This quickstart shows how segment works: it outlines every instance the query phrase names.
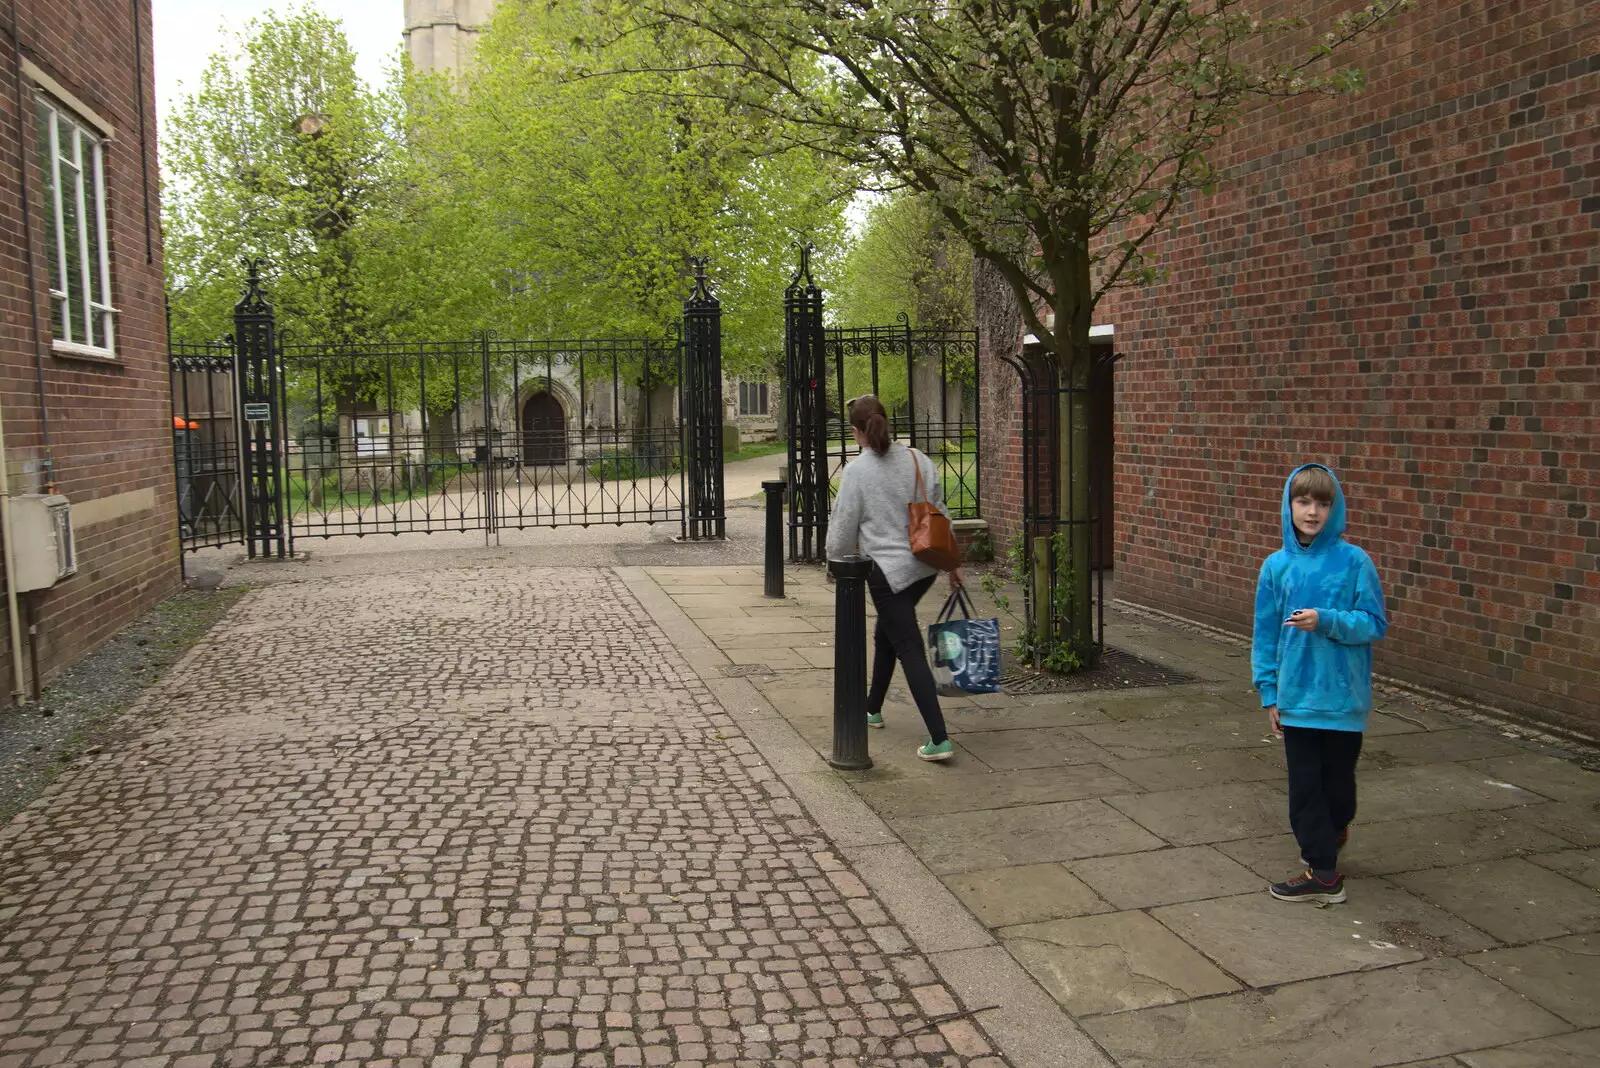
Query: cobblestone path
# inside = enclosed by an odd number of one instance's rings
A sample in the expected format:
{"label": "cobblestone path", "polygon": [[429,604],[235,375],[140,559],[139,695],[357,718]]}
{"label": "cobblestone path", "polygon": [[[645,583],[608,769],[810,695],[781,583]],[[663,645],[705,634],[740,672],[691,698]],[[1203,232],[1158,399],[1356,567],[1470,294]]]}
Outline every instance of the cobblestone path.
{"label": "cobblestone path", "polygon": [[428,1066],[707,1065],[1003,1065],[917,957],[615,576],[596,569],[422,571],[260,587],[134,709],[129,742],[72,770],[38,803],[0,831],[0,1067],[93,1063],[141,1068],[297,1064]]}

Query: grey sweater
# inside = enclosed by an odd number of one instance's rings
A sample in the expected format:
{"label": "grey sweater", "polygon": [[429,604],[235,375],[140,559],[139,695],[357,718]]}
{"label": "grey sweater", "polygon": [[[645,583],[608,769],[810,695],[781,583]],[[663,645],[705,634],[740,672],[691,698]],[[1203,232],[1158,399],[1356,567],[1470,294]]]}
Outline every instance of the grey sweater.
{"label": "grey sweater", "polygon": [[[910,550],[907,507],[915,495],[915,470],[912,450],[896,441],[882,457],[868,449],[846,466],[829,521],[826,549],[828,559],[839,559],[858,551],[878,564],[895,593],[937,571],[914,557]],[[942,485],[933,460],[918,452],[926,497],[948,518],[949,513],[942,501]]]}

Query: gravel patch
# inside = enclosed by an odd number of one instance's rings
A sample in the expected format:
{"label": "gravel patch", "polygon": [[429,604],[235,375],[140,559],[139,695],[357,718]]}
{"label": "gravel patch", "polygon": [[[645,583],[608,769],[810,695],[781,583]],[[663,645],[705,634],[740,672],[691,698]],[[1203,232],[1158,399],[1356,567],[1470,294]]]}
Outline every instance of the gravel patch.
{"label": "gravel patch", "polygon": [[163,602],[86,657],[56,675],[36,703],[0,710],[0,825],[37,799],[60,772],[77,760],[115,746],[134,732],[114,722],[118,713],[129,706],[143,690],[161,678],[184,653],[220,620],[245,592],[242,588],[222,590],[188,588]]}

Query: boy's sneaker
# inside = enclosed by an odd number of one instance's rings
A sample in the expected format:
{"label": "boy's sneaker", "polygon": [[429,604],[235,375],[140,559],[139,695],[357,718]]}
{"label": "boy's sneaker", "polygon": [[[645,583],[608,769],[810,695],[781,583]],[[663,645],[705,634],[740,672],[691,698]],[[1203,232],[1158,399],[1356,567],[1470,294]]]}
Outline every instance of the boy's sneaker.
{"label": "boy's sneaker", "polygon": [[885,724],[883,716],[880,712],[867,715],[867,726],[873,728],[883,728]]}
{"label": "boy's sneaker", "polygon": [[1337,874],[1330,883],[1321,880],[1309,870],[1302,875],[1270,887],[1271,896],[1279,900],[1294,902],[1310,902],[1326,904],[1343,903],[1346,899],[1343,874]]}
{"label": "boy's sneaker", "polygon": [[949,740],[936,744],[930,740],[917,750],[917,756],[926,761],[947,761],[953,756],[953,743]]}

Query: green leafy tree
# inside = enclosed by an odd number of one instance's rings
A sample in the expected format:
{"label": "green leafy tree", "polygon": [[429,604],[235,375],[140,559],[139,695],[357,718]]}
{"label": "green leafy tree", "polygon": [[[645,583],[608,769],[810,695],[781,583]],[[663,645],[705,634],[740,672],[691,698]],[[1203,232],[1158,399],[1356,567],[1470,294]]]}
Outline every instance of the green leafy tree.
{"label": "green leafy tree", "polygon": [[[1088,333],[1095,303],[1115,286],[1150,283],[1160,276],[1148,245],[1188,197],[1214,187],[1213,148],[1253,102],[1306,94],[1342,94],[1361,88],[1361,74],[1332,62],[1342,46],[1392,19],[1407,0],[1371,0],[1315,35],[1300,20],[1263,17],[1244,0],[949,0],[613,0],[623,36],[635,25],[722,43],[734,58],[708,65],[690,51],[676,69],[704,71],[709,90],[730,83],[726,66],[766,81],[775,92],[726,96],[730,102],[769,116],[792,138],[929,197],[950,228],[1005,282],[1021,316],[1076,391],[1063,397],[1065,434],[1056,466],[1066,512],[1087,516],[1090,461],[1086,389],[1093,364]],[[1089,531],[1083,524],[1068,539],[1072,596],[1047,624],[1056,639],[1087,656],[1092,648]],[[1052,556],[1051,540],[1042,538],[1035,555]]]}
{"label": "green leafy tree", "polygon": [[[392,260],[392,289],[417,294],[401,313],[409,333],[491,328],[506,336],[659,335],[677,321],[690,286],[692,257],[706,256],[725,312],[725,363],[733,374],[769,371],[781,347],[781,293],[793,264],[795,241],[808,237],[829,254],[843,244],[843,210],[855,181],[845,164],[814,153],[773,150],[768,118],[728,108],[723,99],[705,93],[701,79],[665,70],[667,41],[641,33],[601,45],[603,24],[587,4],[508,0],[498,6],[468,72],[454,85],[432,77],[414,77],[408,92],[410,162],[394,240],[415,250]],[[601,65],[628,66],[634,72],[614,79],[588,76]]]}
{"label": "green leafy tree", "polygon": [[345,342],[369,339],[384,328],[384,299],[375,290],[367,267],[386,250],[374,247],[371,221],[387,213],[394,182],[398,101],[392,92],[369,90],[356,75],[352,51],[339,23],[309,8],[284,15],[269,13],[249,23],[228,49],[213,56],[196,90],[185,97],[171,118],[163,151],[164,187],[163,214],[168,290],[175,335],[214,336],[230,329],[230,311],[242,287],[244,257],[263,258],[280,327],[300,342]]}
{"label": "green leafy tree", "polygon": [[[831,311],[835,322],[847,326],[896,323],[902,315],[910,327],[930,331],[964,331],[973,329],[974,260],[969,246],[951,231],[930,198],[902,190],[871,205],[862,232],[845,255],[839,271],[839,290]],[[917,346],[910,362],[918,411],[915,418],[922,424],[959,421],[968,383],[975,386],[975,366],[964,350],[937,360],[938,347]],[[876,390],[889,407],[908,403],[907,361],[880,362]],[[861,360],[854,361],[864,366],[847,367],[847,392],[854,395],[873,388],[869,370]],[[939,415],[941,395],[949,410]]]}

